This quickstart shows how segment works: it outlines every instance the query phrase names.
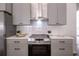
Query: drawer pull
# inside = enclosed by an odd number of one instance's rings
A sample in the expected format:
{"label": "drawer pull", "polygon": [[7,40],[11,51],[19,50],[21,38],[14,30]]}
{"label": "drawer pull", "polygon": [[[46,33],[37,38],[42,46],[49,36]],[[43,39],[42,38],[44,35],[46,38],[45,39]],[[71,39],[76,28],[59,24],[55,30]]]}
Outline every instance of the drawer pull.
{"label": "drawer pull", "polygon": [[59,41],[59,43],[65,43],[65,41]]}
{"label": "drawer pull", "polygon": [[59,48],[59,50],[65,50],[65,48]]}
{"label": "drawer pull", "polygon": [[14,43],[20,43],[20,41],[14,41]]}
{"label": "drawer pull", "polygon": [[14,48],[14,50],[20,50],[20,48]]}

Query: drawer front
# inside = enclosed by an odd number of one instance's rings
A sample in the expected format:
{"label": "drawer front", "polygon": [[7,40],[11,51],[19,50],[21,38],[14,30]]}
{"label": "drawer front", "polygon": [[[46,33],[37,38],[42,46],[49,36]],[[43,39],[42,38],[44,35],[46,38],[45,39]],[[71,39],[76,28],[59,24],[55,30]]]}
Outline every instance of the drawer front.
{"label": "drawer front", "polygon": [[7,47],[24,47],[28,45],[29,44],[24,43],[26,44],[22,43],[24,44],[15,44],[7,43]]}
{"label": "drawer front", "polygon": [[14,56],[18,56],[16,55],[21,56],[23,56],[24,54],[24,56],[27,55],[28,55],[28,47],[7,47],[7,55]]}
{"label": "drawer front", "polygon": [[28,48],[28,46],[19,46],[15,45],[17,46],[7,46],[7,50],[16,50],[14,51],[19,50],[24,50]]}
{"label": "drawer front", "polygon": [[20,40],[22,39],[18,39],[14,40],[16,39],[10,39],[12,40],[7,40],[7,44],[8,46],[11,45],[15,46],[18,45],[18,46],[21,45],[26,45],[27,43],[27,39],[24,39]]}
{"label": "drawer front", "polygon": [[52,47],[63,47],[72,48],[74,46],[71,44],[59,44],[61,43],[57,44],[52,43],[51,46]]}
{"label": "drawer front", "polygon": [[72,47],[62,47],[52,46],[51,49],[51,55],[60,55],[58,56],[62,55],[60,56],[67,55],[72,55],[73,54],[73,50]]}
{"label": "drawer front", "polygon": [[51,56],[73,56],[73,54],[71,53],[52,53]]}
{"label": "drawer front", "polygon": [[18,51],[12,50],[8,50],[7,52],[7,56],[28,56],[28,52],[26,50],[22,51]]}
{"label": "drawer front", "polygon": [[51,45],[58,46],[72,46],[73,42],[73,40],[68,40],[61,39],[57,40],[51,40]]}

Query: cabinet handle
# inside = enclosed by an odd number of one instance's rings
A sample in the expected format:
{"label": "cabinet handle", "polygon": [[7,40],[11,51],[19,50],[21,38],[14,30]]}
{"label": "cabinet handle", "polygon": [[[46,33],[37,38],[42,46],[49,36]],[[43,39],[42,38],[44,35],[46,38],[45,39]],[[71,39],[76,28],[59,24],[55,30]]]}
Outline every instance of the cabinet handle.
{"label": "cabinet handle", "polygon": [[65,43],[65,41],[59,41],[59,43]]}
{"label": "cabinet handle", "polygon": [[59,50],[65,50],[65,48],[59,48]]}
{"label": "cabinet handle", "polygon": [[20,50],[20,48],[14,48],[14,50]]}
{"label": "cabinet handle", "polygon": [[23,25],[23,23],[19,23],[18,25]]}
{"label": "cabinet handle", "polygon": [[14,41],[14,43],[20,43],[20,41]]}
{"label": "cabinet handle", "polygon": [[58,25],[59,25],[59,23],[55,23]]}

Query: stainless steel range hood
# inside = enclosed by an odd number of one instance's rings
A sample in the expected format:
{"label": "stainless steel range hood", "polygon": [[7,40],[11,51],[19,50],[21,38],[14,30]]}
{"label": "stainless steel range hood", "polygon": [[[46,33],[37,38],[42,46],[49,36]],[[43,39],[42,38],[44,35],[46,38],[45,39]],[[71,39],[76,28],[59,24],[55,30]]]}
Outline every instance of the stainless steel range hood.
{"label": "stainless steel range hood", "polygon": [[31,20],[47,20],[48,19],[47,16],[47,3],[32,3],[31,6],[32,10],[31,8],[31,14],[32,12],[31,16]]}
{"label": "stainless steel range hood", "polygon": [[34,17],[29,20],[34,21],[40,20],[45,21],[46,21],[49,19],[45,17]]}

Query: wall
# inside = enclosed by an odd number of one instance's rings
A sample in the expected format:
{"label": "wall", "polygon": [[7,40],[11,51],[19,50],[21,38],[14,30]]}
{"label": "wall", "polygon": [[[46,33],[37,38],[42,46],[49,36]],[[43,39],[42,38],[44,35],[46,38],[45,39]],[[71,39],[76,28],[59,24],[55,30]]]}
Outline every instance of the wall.
{"label": "wall", "polygon": [[45,27],[47,26],[41,27],[43,28],[37,27],[37,28],[33,26],[17,26],[17,30],[22,30],[20,31],[25,32],[30,34],[33,33],[31,34],[35,33],[33,34],[38,33],[47,33],[48,30],[51,30],[52,31],[52,35],[64,35],[71,36],[75,37],[73,44],[74,43],[73,45],[74,53],[76,53],[76,42],[75,44],[76,40],[76,4],[74,3],[68,3],[67,6],[67,24],[62,26],[49,26]]}

